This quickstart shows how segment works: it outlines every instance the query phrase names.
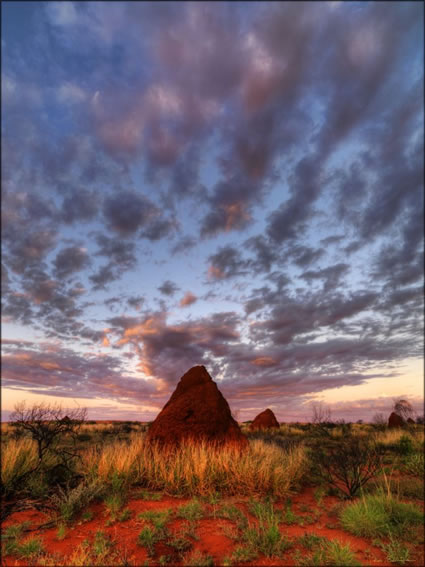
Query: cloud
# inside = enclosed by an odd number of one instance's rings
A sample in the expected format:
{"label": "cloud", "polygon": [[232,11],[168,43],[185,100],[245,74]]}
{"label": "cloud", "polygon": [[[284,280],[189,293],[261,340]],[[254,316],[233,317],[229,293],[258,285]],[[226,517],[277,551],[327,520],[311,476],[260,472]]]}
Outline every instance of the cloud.
{"label": "cloud", "polygon": [[73,2],[53,2],[46,5],[46,9],[48,16],[50,20],[54,25],[66,27],[73,24],[77,21],[77,14],[75,6]]}
{"label": "cloud", "polygon": [[86,249],[78,246],[71,246],[61,250],[57,255],[54,261],[56,274],[58,278],[63,278],[82,270],[90,263]]}
{"label": "cloud", "polygon": [[80,398],[102,398],[123,401],[144,401],[147,396],[154,395],[156,391],[155,383],[139,378],[128,375],[121,369],[121,361],[111,356],[99,356],[87,354],[82,356],[71,349],[61,348],[54,350],[37,352],[18,346],[13,352],[3,355],[3,387],[29,391],[38,394],[66,397],[75,397],[77,391]]}
{"label": "cloud", "polygon": [[211,280],[219,280],[231,278],[236,276],[243,275],[246,271],[247,263],[243,260],[239,251],[232,246],[228,245],[229,246],[220,247],[218,251],[214,255],[209,256],[208,260],[210,264],[208,270],[208,275]]}
{"label": "cloud", "polygon": [[162,285],[157,288],[159,290],[161,294],[168,296],[173,296],[179,288],[175,283],[169,280],[165,280]]}
{"label": "cloud", "polygon": [[180,307],[187,307],[191,305],[197,301],[199,299],[194,294],[189,291],[188,291],[180,301],[179,303]]}
{"label": "cloud", "polygon": [[106,198],[103,207],[103,212],[106,220],[110,228],[124,236],[130,235],[135,232],[145,224],[155,214],[156,209],[149,199],[142,195],[129,191],[124,191]]}

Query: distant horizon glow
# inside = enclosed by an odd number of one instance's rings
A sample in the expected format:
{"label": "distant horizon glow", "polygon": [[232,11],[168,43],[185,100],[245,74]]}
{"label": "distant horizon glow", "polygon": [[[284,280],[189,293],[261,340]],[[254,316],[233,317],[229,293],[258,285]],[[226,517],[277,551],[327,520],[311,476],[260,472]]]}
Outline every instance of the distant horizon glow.
{"label": "distant horizon glow", "polygon": [[281,422],[309,421],[313,402],[328,404],[335,419],[371,421],[375,413],[389,414],[395,398],[408,398],[418,415],[423,413],[424,233],[423,209],[424,99],[423,4],[415,2],[220,3],[198,2],[2,2],[2,420],[7,420],[17,401],[87,405],[89,419],[153,420],[188,368],[204,364],[241,422],[270,407]]}

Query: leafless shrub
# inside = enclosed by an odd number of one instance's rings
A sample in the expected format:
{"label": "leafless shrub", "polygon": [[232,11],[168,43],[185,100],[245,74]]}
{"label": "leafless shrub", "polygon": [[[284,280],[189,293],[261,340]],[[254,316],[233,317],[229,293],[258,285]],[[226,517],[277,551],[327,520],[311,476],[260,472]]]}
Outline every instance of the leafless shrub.
{"label": "leafless shrub", "polygon": [[[70,470],[70,465],[77,454],[75,447],[76,435],[81,425],[85,422],[87,410],[83,407],[64,411],[61,406],[56,404],[38,403],[28,406],[24,401],[16,404],[14,411],[10,417],[12,425],[15,429],[17,435],[29,434],[32,439],[37,442],[38,461],[35,467],[25,473],[26,477],[38,471],[44,464],[48,455],[55,456],[59,463],[54,467]],[[17,486],[24,478],[20,477],[14,480]],[[68,443],[59,445],[67,436]]]}
{"label": "leafless shrub", "polygon": [[380,449],[373,441],[350,435],[344,439],[337,441],[328,442],[316,447],[316,451],[314,455],[314,460],[317,466],[319,475],[328,483],[334,487],[348,498],[353,498],[368,481],[378,475],[382,469],[382,455]]}

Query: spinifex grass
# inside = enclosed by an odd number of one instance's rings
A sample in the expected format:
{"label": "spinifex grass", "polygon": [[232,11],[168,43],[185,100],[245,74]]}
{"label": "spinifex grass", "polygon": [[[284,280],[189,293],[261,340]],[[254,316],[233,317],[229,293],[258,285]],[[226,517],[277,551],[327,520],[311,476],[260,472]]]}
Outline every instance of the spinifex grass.
{"label": "spinifex grass", "polygon": [[341,521],[344,528],[357,536],[372,537],[383,536],[391,534],[402,536],[408,533],[409,528],[419,525],[424,521],[424,514],[418,507],[413,504],[401,502],[391,494],[387,494],[383,492],[372,495],[370,494],[363,497],[359,500],[345,507],[341,514]]}
{"label": "spinifex grass", "polygon": [[248,450],[241,452],[232,447],[213,448],[206,443],[187,443],[179,449],[167,451],[159,447],[148,447],[140,435],[129,443],[121,442],[112,443],[104,448],[88,450],[84,456],[84,472],[108,483],[114,471],[126,476],[128,485],[138,481],[151,490],[164,490],[172,494],[206,495],[218,492],[222,494],[258,495],[269,494],[281,497],[287,494],[304,473],[306,465],[306,455],[303,446],[285,450],[258,440],[251,441]]}

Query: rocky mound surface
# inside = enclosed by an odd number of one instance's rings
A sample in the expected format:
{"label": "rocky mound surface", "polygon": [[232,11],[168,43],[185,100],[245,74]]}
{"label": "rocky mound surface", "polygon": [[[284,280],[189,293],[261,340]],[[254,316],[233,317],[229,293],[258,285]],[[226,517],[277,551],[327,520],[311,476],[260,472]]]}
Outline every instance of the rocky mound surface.
{"label": "rocky mound surface", "polygon": [[255,417],[254,421],[250,425],[250,429],[253,430],[258,429],[279,428],[279,424],[272,410],[266,409]]}
{"label": "rocky mound surface", "polygon": [[389,417],[388,423],[388,427],[390,428],[394,428],[403,427],[405,422],[404,421],[402,417],[394,412],[392,412]]}
{"label": "rocky mound surface", "polygon": [[150,427],[147,436],[148,442],[156,442],[163,445],[180,445],[183,440],[200,440],[210,442],[216,445],[231,444],[237,445],[242,448],[248,446],[247,439],[242,433],[237,422],[233,418],[228,404],[204,366],[195,366],[183,375],[172,395]]}

